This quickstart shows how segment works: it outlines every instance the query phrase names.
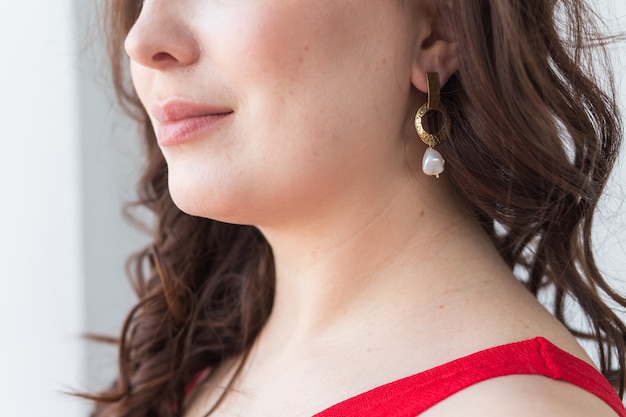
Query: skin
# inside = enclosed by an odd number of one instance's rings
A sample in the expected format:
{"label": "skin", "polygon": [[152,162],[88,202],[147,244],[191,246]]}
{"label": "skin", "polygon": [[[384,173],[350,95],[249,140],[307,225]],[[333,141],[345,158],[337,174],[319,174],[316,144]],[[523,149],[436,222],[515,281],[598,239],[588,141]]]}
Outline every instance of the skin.
{"label": "skin", "polygon": [[[215,416],[309,416],[344,399],[377,386],[488,347],[542,335],[581,359],[590,361],[572,337],[518,284],[463,202],[456,197],[444,174],[439,180],[422,175],[420,165],[424,148],[412,128],[413,115],[426,98],[425,72],[439,72],[443,85],[456,69],[454,44],[445,38],[445,28],[438,27],[433,5],[425,0],[402,3],[386,0],[239,0],[145,0],[141,15],[126,40],[134,85],[146,109],[173,97],[233,109],[228,121],[184,144],[162,148],[168,164],[170,189],[177,206],[190,214],[259,227],[273,247],[277,271],[277,290],[273,313],[256,343],[236,388]],[[609,408],[590,394],[569,385],[533,376],[502,378],[477,385],[445,401],[422,415],[611,416]],[[203,416],[220,392],[212,387],[225,385],[233,369],[228,365],[191,398],[187,417]],[[160,123],[152,116],[156,130]]]}

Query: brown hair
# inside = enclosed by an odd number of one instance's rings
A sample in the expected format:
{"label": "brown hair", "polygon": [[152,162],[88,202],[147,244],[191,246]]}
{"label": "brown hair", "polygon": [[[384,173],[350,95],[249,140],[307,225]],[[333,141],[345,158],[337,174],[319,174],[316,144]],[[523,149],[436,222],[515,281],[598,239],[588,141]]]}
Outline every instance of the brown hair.
{"label": "brown hair", "polygon": [[[450,0],[440,3],[440,16],[458,43],[459,70],[445,86],[442,97],[453,121],[451,136],[440,148],[448,163],[447,174],[478,215],[501,254],[534,294],[549,288],[553,312],[575,335],[596,340],[602,373],[624,393],[626,327],[608,304],[626,307],[626,299],[615,292],[598,271],[591,248],[592,216],[616,157],[622,134],[609,64],[601,60],[606,37],[593,25],[597,18],[580,0]],[[228,359],[246,353],[271,312],[274,286],[273,258],[270,246],[255,227],[232,225],[186,215],[173,204],[167,188],[167,166],[159,150],[148,119],[129,84],[122,44],[139,11],[134,2],[123,0],[108,1],[110,48],[115,86],[122,103],[143,124],[148,164],[140,181],[138,205],[148,208],[156,217],[152,246],[130,259],[130,274],[140,301],[127,317],[119,343],[119,377],[111,390],[89,397],[97,403],[94,417],[178,416],[182,410],[183,390],[194,374],[204,369],[215,370]],[[566,300],[578,302],[590,324],[588,332],[573,327],[563,312]],[[602,72],[595,72],[592,63],[600,62]],[[601,87],[597,74],[608,84]]]}

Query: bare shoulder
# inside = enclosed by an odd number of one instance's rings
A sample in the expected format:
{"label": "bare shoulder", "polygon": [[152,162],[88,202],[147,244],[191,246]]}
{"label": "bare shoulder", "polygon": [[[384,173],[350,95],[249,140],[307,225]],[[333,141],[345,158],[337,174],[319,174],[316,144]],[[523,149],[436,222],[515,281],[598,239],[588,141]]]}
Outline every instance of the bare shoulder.
{"label": "bare shoulder", "polygon": [[498,416],[517,417],[612,417],[619,416],[611,407],[596,396],[578,387],[568,383],[557,381],[541,376],[516,375],[497,378],[477,384],[456,394],[422,414],[420,417],[447,417],[452,416],[475,417],[494,417]]}

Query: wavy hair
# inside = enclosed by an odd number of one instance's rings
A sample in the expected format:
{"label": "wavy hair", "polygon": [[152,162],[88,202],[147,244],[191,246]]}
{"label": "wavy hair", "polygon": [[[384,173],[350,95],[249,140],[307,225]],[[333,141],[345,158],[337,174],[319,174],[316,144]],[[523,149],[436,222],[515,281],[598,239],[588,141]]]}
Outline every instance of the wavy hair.
{"label": "wavy hair", "polygon": [[[626,364],[626,327],[610,306],[626,307],[626,299],[611,288],[599,271],[592,252],[591,233],[593,214],[620,147],[622,132],[605,46],[611,40],[597,28],[598,17],[580,0],[449,0],[439,2],[440,16],[458,44],[459,69],[442,90],[442,98],[454,122],[450,139],[439,147],[448,162],[447,173],[458,190],[471,205],[502,256],[535,296],[544,291],[555,316],[576,336],[596,341],[602,371],[623,396]],[[130,258],[129,272],[139,300],[126,319],[119,341],[119,376],[109,391],[85,396],[97,403],[93,417],[179,417],[183,410],[184,387],[200,370],[217,370],[226,360],[246,354],[272,310],[275,277],[272,250],[255,227],[226,224],[184,214],[172,203],[167,185],[167,166],[159,149],[147,116],[129,83],[122,43],[140,11],[133,0],[108,0],[109,48],[115,87],[122,104],[143,125],[147,165],[139,184],[138,205],[155,214],[152,245]],[[579,305],[589,324],[588,330],[576,328],[565,315],[564,306],[570,299]]]}

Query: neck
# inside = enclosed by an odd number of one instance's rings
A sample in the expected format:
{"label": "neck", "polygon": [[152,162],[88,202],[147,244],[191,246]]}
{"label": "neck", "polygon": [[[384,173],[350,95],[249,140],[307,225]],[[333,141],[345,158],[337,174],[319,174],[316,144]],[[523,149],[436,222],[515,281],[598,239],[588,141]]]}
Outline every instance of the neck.
{"label": "neck", "polygon": [[261,229],[272,246],[276,264],[277,284],[273,312],[262,335],[265,340],[275,339],[280,347],[309,342],[317,336],[360,326],[384,325],[405,315],[421,317],[420,310],[429,309],[468,283],[458,279],[460,271],[486,264],[485,258],[495,259],[498,255],[487,237],[462,203],[456,200],[447,181],[425,178],[421,181],[430,185],[425,188],[412,182],[388,190],[387,198],[366,206],[354,204],[356,210],[341,210],[342,215],[318,215],[316,219],[306,222],[306,227],[267,227]]}

